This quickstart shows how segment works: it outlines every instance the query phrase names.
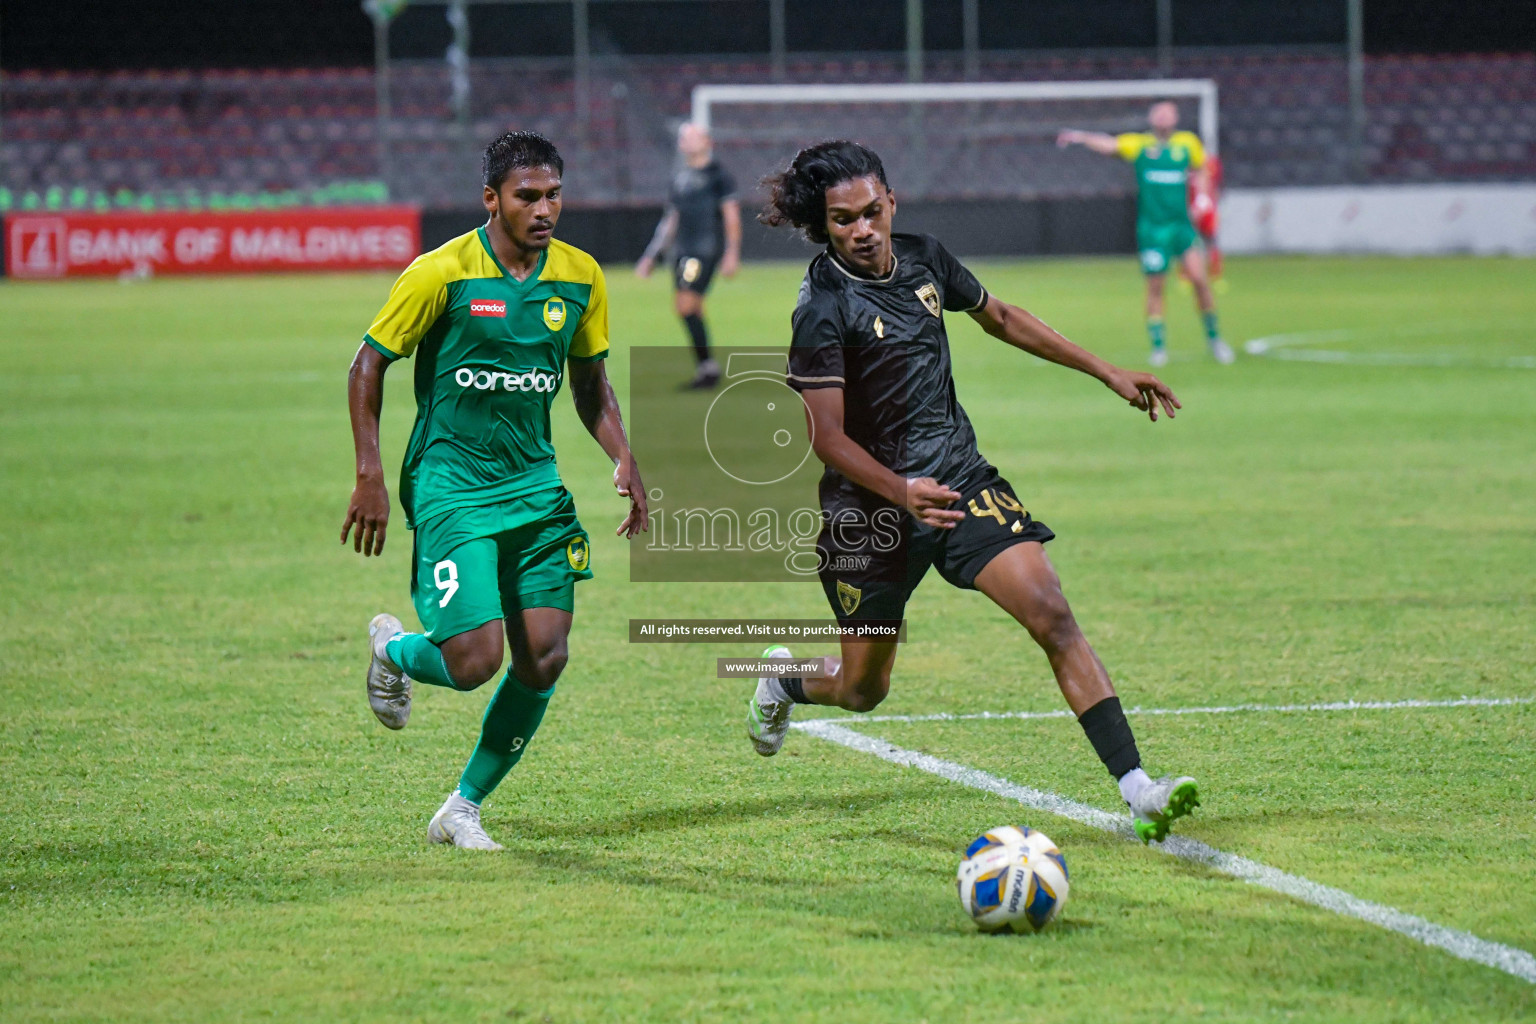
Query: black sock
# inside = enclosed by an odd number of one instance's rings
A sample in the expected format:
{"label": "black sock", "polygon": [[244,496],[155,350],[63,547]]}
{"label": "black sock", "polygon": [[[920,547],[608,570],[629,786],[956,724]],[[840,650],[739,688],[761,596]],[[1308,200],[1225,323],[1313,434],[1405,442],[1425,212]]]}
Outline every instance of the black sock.
{"label": "black sock", "polygon": [[702,363],[710,358],[707,330],[701,316],[697,314],[693,314],[682,318],[691,340],[698,361]]}
{"label": "black sock", "polygon": [[812,703],[805,695],[803,689],[804,680],[800,677],[786,677],[780,679],[781,686],[794,703],[801,704],[808,704]]}
{"label": "black sock", "polygon": [[1079,717],[1079,722],[1091,744],[1111,775],[1117,780],[1141,764],[1135,740],[1122,709],[1119,699],[1112,696],[1093,705]]}

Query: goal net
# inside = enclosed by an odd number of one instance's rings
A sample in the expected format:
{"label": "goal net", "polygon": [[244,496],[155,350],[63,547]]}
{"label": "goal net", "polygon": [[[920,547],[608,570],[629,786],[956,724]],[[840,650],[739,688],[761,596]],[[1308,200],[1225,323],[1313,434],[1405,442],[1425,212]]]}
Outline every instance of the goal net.
{"label": "goal net", "polygon": [[1179,105],[1181,127],[1196,131],[1210,153],[1218,148],[1217,88],[1213,80],[1174,80],[821,85],[700,85],[692,91],[692,120],[711,129],[717,150],[730,166],[778,168],[801,146],[832,138],[850,138],[879,152],[898,195],[931,199],[1004,198],[1120,193],[1130,186],[1123,169],[1078,147],[1062,150],[1056,146],[1056,134],[1065,127],[1113,133],[1145,129],[1148,105],[1165,98]]}

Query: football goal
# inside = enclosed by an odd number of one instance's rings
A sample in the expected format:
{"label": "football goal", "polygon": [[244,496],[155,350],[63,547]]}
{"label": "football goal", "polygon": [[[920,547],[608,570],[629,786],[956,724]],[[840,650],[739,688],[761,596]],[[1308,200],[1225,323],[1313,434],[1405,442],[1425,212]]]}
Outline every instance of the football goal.
{"label": "football goal", "polygon": [[1069,127],[1112,133],[1145,129],[1147,107],[1162,98],[1180,106],[1181,127],[1197,131],[1210,153],[1219,150],[1217,85],[1208,79],[870,84],[699,85],[692,92],[691,119],[711,129],[717,147],[739,166],[781,166],[801,145],[832,138],[851,138],[880,152],[898,194],[936,199],[1101,194],[1125,189],[1124,170],[1079,148],[1062,150],[1055,145],[1058,131]]}

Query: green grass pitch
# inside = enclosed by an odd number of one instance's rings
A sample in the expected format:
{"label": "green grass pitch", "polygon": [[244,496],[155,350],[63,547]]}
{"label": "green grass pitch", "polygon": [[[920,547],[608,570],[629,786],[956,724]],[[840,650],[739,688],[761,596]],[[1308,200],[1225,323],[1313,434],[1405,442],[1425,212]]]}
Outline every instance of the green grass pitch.
{"label": "green grass pitch", "polygon": [[[571,661],[537,742],[485,812],[502,856],[428,846],[425,822],[457,778],[487,697],[420,687],[410,728],[391,734],[374,721],[363,698],[364,625],[381,608],[406,617],[409,538],[398,512],[384,559],[365,562],[336,543],[353,473],[344,370],[390,278],[354,276],[0,285],[0,774],[0,1020],[779,1021],[1516,1020],[1536,1015],[1536,985],[1068,822],[798,733],[773,761],[756,757],[743,734],[744,687],[712,678],[714,658],[755,649],[626,643],[630,615],[823,617],[817,585],[630,585],[606,463],[561,397],[556,429],[563,470],[594,540],[595,581],[580,586]],[[1223,314],[1229,339],[1346,329],[1312,348],[1408,359],[1410,366],[1247,358],[1226,369],[1206,361],[1188,295],[1170,291],[1171,382],[1186,405],[1176,421],[1148,424],[1090,379],[1038,364],[950,317],[958,388],[988,455],[1059,538],[1050,548],[1075,608],[1130,707],[1536,694],[1536,371],[1476,364],[1536,355],[1536,263],[1505,260],[1231,260]],[[1536,705],[1133,719],[1149,769],[1199,775],[1205,799],[1184,835],[1505,945],[1536,951]],[[882,714],[1060,708],[1045,660],[999,610],[930,576],[909,609],[911,635]],[[1062,921],[1039,937],[982,937],[958,910],[952,871],[971,836],[1009,821],[1045,829],[1068,856],[1074,884]],[[864,725],[865,733],[1112,810],[1118,795],[1070,719]],[[974,263],[983,283],[1114,360],[1143,359],[1139,274],[1132,259]],[[709,301],[714,336],[723,343],[783,342],[801,268],[765,264],[721,283]],[[628,345],[683,343],[666,284],[613,268],[613,375],[623,398]],[[389,384],[383,445],[393,475],[412,414],[406,373]]]}

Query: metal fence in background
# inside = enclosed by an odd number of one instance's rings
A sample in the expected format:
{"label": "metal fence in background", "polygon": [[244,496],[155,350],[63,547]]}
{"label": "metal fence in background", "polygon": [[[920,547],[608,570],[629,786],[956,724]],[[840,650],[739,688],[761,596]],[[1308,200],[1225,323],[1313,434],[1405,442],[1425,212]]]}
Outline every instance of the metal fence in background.
{"label": "metal fence in background", "polygon": [[[478,152],[488,138],[511,127],[536,128],[554,139],[566,155],[572,203],[594,205],[650,204],[663,195],[672,169],[674,127],[689,115],[690,92],[698,83],[897,83],[911,78],[907,53],[810,54],[671,57],[592,55],[580,77],[571,57],[390,61],[388,117],[379,117],[380,81],[369,69],[12,74],[0,82],[0,208],[243,207],[404,200],[432,209],[463,207],[478,193]],[[1151,78],[1163,74],[1216,80],[1221,100],[1221,149],[1229,186],[1536,180],[1536,54],[1366,57],[1358,81],[1365,119],[1357,126],[1351,113],[1352,63],[1340,48],[1311,49],[935,53],[925,54],[921,77],[928,81],[1043,81]],[[1125,190],[1130,180],[1108,168],[1030,158],[1064,121],[1089,112],[1042,108],[990,112],[984,125],[962,117],[932,118],[925,134],[968,136],[979,167],[1005,169],[956,179],[931,171],[904,184],[908,196],[1049,196]],[[788,110],[774,130],[788,158],[795,143],[837,132],[838,121]],[[769,171],[773,147],[756,144],[734,155],[730,132],[723,132],[722,157],[741,181]],[[1138,105],[1100,113],[1088,127],[1121,130],[1136,127],[1143,109]]]}

